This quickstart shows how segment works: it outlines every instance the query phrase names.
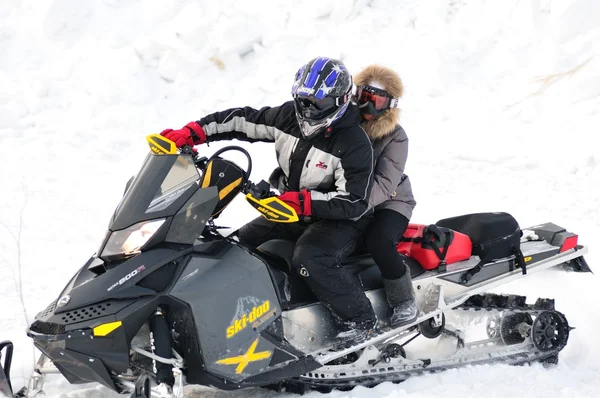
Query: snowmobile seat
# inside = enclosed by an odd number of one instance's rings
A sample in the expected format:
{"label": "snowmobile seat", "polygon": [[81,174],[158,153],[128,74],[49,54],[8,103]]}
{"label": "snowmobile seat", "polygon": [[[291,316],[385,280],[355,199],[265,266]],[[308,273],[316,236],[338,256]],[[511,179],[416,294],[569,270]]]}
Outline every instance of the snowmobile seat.
{"label": "snowmobile seat", "polygon": [[282,239],[276,239],[265,242],[255,249],[268,257],[284,261],[282,262],[274,262],[270,261],[269,265],[280,270],[280,271],[291,274],[293,250],[295,243],[291,241]]}
{"label": "snowmobile seat", "polygon": [[[290,274],[294,274],[292,264],[293,251],[295,242],[281,239],[275,239],[264,243],[257,248],[256,250],[285,261],[285,266],[282,264],[274,265],[281,270]],[[353,255],[341,264],[346,267],[351,267],[352,272],[356,273],[361,271],[370,266],[374,265],[373,261],[369,256],[361,255],[357,256]]]}
{"label": "snowmobile seat", "polygon": [[[342,262],[341,266],[345,268],[349,268],[353,273],[358,274],[365,290],[370,290],[380,288],[383,286],[380,272],[372,257],[364,247],[360,247],[352,255]],[[257,248],[257,250],[276,261],[268,261],[272,267],[295,277],[298,277],[292,270],[292,259],[295,242],[281,239],[275,239],[264,243]],[[425,272],[424,268],[415,260],[405,256],[405,262],[409,267],[413,278]],[[284,260],[282,262],[276,260]]]}
{"label": "snowmobile seat", "polygon": [[[318,301],[302,277],[292,271],[292,259],[295,242],[281,239],[274,239],[260,245],[257,250],[268,264],[273,281],[277,288],[281,307],[286,310],[317,302]],[[360,248],[342,263],[342,267],[348,267],[359,276],[364,292],[383,288],[383,283],[380,271],[370,254],[364,248]],[[409,267],[413,278],[425,272],[424,268],[414,259],[405,256],[405,262]]]}

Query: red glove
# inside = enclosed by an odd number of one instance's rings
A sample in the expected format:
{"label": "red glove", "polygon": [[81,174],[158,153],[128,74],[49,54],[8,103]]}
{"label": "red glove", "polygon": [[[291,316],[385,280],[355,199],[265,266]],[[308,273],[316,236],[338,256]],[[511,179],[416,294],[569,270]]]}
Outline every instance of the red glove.
{"label": "red glove", "polygon": [[160,134],[175,143],[177,148],[180,148],[186,145],[192,146],[197,145],[204,143],[206,140],[206,135],[203,129],[197,122],[194,121],[189,123],[181,129],[177,130],[167,129],[162,131]]}
{"label": "red glove", "polygon": [[309,191],[305,189],[300,192],[290,191],[285,192],[277,197],[290,206],[294,209],[298,216],[312,216],[311,199],[311,195]]}

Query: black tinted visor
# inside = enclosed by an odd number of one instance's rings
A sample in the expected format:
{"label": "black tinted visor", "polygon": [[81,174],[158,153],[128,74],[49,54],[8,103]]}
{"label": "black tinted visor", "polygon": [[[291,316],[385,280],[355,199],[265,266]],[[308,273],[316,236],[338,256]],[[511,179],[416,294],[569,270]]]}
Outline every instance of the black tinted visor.
{"label": "black tinted visor", "polygon": [[336,102],[335,98],[329,97],[324,97],[323,99],[319,99],[312,97],[295,97],[294,99],[297,108],[299,112],[304,117],[312,119],[320,119],[330,114],[335,110],[336,106]]}

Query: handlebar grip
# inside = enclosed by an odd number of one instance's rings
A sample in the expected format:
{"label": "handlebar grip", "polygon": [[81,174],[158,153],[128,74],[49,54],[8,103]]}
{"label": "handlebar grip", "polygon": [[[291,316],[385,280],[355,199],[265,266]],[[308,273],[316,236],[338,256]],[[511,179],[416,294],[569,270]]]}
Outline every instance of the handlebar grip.
{"label": "handlebar grip", "polygon": [[256,184],[249,182],[246,187],[246,193],[251,194],[254,198],[262,199],[270,197],[277,196],[276,193],[270,190],[270,184],[263,180]]}

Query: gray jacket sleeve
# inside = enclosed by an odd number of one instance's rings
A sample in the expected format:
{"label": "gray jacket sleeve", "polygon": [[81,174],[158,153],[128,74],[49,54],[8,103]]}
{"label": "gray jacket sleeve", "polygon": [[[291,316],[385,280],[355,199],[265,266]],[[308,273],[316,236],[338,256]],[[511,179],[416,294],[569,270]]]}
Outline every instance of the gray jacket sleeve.
{"label": "gray jacket sleeve", "polygon": [[374,179],[371,191],[369,202],[370,207],[375,207],[388,200],[389,200],[401,181],[403,176],[408,155],[408,138],[403,134],[395,134],[392,140],[386,145],[378,159],[376,159],[374,174]]}

